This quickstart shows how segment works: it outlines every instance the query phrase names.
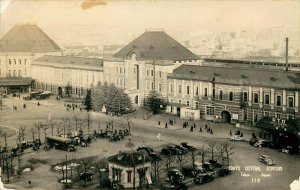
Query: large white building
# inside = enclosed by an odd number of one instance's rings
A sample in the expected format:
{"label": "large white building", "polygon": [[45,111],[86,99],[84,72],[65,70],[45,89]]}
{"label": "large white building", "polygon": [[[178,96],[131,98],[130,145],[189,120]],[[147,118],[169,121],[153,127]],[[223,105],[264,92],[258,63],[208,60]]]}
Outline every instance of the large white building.
{"label": "large white building", "polygon": [[[30,81],[27,85],[28,78],[32,77],[31,68],[31,64],[33,60],[47,54],[48,55],[61,55],[62,51],[60,47],[50,38],[36,25],[16,25],[3,36],[0,40],[0,90],[6,93],[12,93],[20,91],[27,91],[31,84]],[[14,82],[9,82],[12,80]],[[13,83],[15,85],[10,85]]]}

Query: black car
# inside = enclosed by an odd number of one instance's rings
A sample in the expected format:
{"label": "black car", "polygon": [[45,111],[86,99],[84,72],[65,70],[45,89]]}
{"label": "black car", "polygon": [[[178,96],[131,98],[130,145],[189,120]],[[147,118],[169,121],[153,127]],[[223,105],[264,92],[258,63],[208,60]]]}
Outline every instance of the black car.
{"label": "black car", "polygon": [[178,169],[174,168],[175,169],[171,169],[167,174],[168,178],[167,177],[167,181],[171,182],[173,184],[182,184],[184,179],[184,176]]}
{"label": "black car", "polygon": [[199,175],[205,174],[205,170],[203,169],[195,168],[191,166],[183,166],[182,168],[182,172],[184,176],[193,178]]}
{"label": "black car", "polygon": [[221,166],[223,165],[215,160],[211,160],[210,158],[209,163],[213,166],[211,167],[218,168],[223,167]]}
{"label": "black car", "polygon": [[195,178],[193,180],[194,183],[197,184],[202,184],[207,183],[215,179],[214,178],[212,175],[207,174],[205,175],[199,175]]}
{"label": "black car", "polygon": [[178,148],[174,145],[170,145],[166,147],[170,150],[172,150],[170,151],[174,154],[172,155],[180,155],[184,153]]}
{"label": "black car", "polygon": [[163,155],[169,156],[173,155],[173,153],[169,148],[165,147],[166,148],[162,148],[161,153]]}
{"label": "black car", "polygon": [[148,147],[139,147],[138,146],[137,151],[141,150],[145,150],[148,154],[155,152],[154,151],[152,148]]}
{"label": "black car", "polygon": [[190,146],[187,142],[183,142],[182,141],[181,146],[186,148],[189,150],[187,151],[191,151],[195,150],[195,147],[191,145]]}
{"label": "black car", "polygon": [[227,168],[222,168],[218,171],[218,175],[223,177],[231,174],[231,170],[230,170]]}
{"label": "black car", "polygon": [[188,149],[187,148],[182,146],[183,145],[174,145],[175,147],[176,148],[182,151],[183,155],[184,154],[188,152]]}

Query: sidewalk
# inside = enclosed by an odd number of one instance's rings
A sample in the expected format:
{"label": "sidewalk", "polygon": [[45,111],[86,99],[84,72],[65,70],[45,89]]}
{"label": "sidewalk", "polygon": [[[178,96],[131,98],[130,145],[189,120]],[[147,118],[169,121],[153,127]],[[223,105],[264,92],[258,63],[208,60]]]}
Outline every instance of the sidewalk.
{"label": "sidewalk", "polygon": [[[252,133],[255,133],[258,137],[259,135],[260,130],[254,127],[242,125],[241,124],[238,128],[234,125],[233,125],[226,123],[218,123],[208,122],[203,120],[197,121],[191,121],[182,119],[174,115],[166,114],[159,114],[157,115],[152,115],[149,119],[145,120],[147,127],[151,127],[158,128],[164,130],[180,130],[186,132],[191,133],[191,135],[197,135],[198,137],[205,138],[224,139],[228,139],[232,136],[230,136],[230,130],[232,135],[234,135],[236,131],[240,131],[243,135],[245,140],[248,141],[252,137]],[[169,124],[169,119],[175,119],[175,124],[173,125]],[[213,131],[213,134],[211,134],[205,129],[205,125]],[[184,122],[188,122],[188,126],[185,128],[183,128],[183,124]],[[196,127],[191,132],[191,126],[195,124]],[[167,121],[167,128],[165,128],[165,125]],[[158,125],[159,120],[160,121],[160,125]],[[200,127],[202,130],[202,132],[200,132]]]}

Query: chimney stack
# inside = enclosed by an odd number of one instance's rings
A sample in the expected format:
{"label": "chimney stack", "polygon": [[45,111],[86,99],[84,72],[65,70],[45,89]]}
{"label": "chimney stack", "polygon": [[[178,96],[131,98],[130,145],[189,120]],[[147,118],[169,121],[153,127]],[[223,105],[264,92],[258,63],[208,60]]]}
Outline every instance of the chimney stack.
{"label": "chimney stack", "polygon": [[288,38],[286,38],[286,71],[288,71],[288,66],[289,68],[288,61]]}

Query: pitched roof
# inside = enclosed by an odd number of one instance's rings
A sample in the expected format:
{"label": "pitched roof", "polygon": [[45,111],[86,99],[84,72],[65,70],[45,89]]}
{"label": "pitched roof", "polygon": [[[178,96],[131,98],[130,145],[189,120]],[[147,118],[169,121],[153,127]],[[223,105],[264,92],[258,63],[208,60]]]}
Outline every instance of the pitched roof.
{"label": "pitched roof", "polygon": [[117,164],[123,166],[128,167],[132,167],[135,163],[135,167],[136,166],[140,165],[144,163],[151,162],[151,158],[148,155],[141,152],[131,152],[133,153],[126,152],[122,152],[118,154],[110,157],[108,159],[109,162]]}
{"label": "pitched roof", "polygon": [[45,55],[35,60],[32,64],[33,65],[35,65],[40,63],[51,64],[49,65],[58,64],[64,66],[70,65],[79,66],[86,66],[99,67],[103,67],[103,59],[97,58],[86,58],[82,57],[66,56],[57,56],[49,55]]}
{"label": "pitched roof", "polygon": [[174,78],[190,80],[194,80],[211,81],[215,80],[216,83],[221,83],[241,85],[266,86],[267,87],[290,88],[293,89],[300,88],[300,72],[296,72],[280,70],[257,69],[249,68],[227,67],[198,66],[196,65],[182,65],[175,69],[174,68],[174,73],[168,74],[168,78]]}
{"label": "pitched roof", "polygon": [[43,52],[56,52],[61,50],[62,49],[37,26],[35,25],[15,25],[12,29],[7,32],[0,40],[0,52],[34,52],[38,53]]}
{"label": "pitched roof", "polygon": [[147,31],[134,40],[115,54],[114,56],[120,58],[127,58],[128,54],[134,51],[138,51],[140,58],[146,60],[174,60],[172,61],[181,60],[198,60],[199,57],[186,48],[163,31]]}

